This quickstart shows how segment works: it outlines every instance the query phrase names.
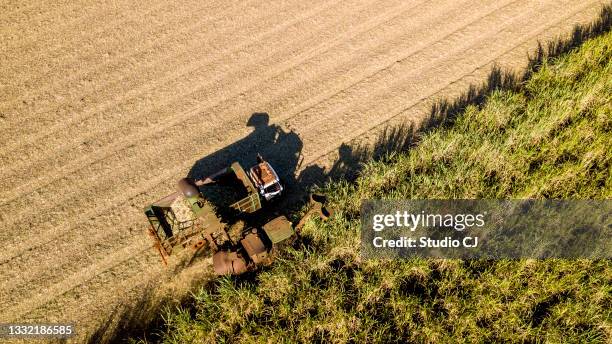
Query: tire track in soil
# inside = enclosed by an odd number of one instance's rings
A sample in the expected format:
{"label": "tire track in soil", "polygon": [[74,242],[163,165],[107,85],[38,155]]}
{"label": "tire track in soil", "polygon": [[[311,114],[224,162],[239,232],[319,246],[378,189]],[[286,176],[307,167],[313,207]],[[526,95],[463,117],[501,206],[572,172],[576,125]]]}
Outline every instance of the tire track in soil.
{"label": "tire track in soil", "polygon": [[[262,21],[261,25],[264,29],[266,22],[262,22],[263,17],[273,20],[275,18],[274,15],[267,12],[264,12],[262,17],[252,16],[247,15],[248,21],[242,22],[240,24],[246,24],[246,27],[242,25],[237,27],[233,27],[227,26],[235,30],[228,32],[221,33],[217,36],[215,38],[231,35],[237,35],[242,28],[248,28],[248,24],[249,25],[259,21]],[[150,49],[154,47],[165,42],[156,40],[151,40],[151,44],[140,46],[129,47],[129,52],[123,55],[118,56],[113,59],[113,61],[131,57],[136,54],[145,55],[142,59],[146,59]],[[24,124],[26,124],[31,120],[46,111],[38,109],[35,113],[29,115],[20,120],[15,124],[18,129]],[[193,33],[188,29],[198,29],[202,22],[199,21],[193,25],[189,26],[187,31],[184,35],[190,35]],[[222,12],[217,16],[215,16],[215,19],[219,19],[228,20],[231,25],[232,20],[226,19],[230,16],[226,15],[222,15],[226,12]],[[155,70],[157,66],[149,63],[150,64],[144,64],[144,70],[151,69]],[[43,133],[37,133],[36,140],[41,139],[45,137],[40,135],[44,134],[48,135],[52,133],[48,130]],[[95,70],[101,66],[99,65],[94,65],[93,68],[87,69],[82,69],[86,72],[90,71]],[[132,68],[135,63],[134,61],[127,61],[127,65],[126,68]],[[171,55],[169,56],[163,56],[164,60],[167,64],[167,60],[172,58],[176,58],[176,56]],[[56,99],[51,99],[50,102],[53,105],[58,105]],[[73,78],[73,75],[80,76],[78,75],[86,74],[81,72],[82,74],[77,73],[71,74],[67,76]],[[23,141],[31,143],[35,141],[34,139],[25,139],[25,137]],[[2,146],[0,149],[0,154],[4,153],[6,147]],[[122,73],[115,73],[120,77],[124,78],[127,76],[122,76],[121,74],[127,71],[121,71]],[[41,89],[48,92],[55,91],[55,89],[51,88],[49,89]],[[72,118],[72,121],[75,122],[83,118]],[[128,76],[132,75],[132,70],[127,70]],[[188,50],[181,50],[180,53],[186,53]],[[35,91],[36,92],[42,91],[38,87]],[[64,104],[60,103],[56,110]],[[60,123],[55,123],[58,124],[57,128],[61,128]],[[240,43],[243,43],[249,39],[240,41]],[[55,112],[57,111],[49,110],[45,112]],[[168,37],[172,37],[172,33],[167,35]],[[14,148],[9,145],[8,148]],[[86,96],[91,93],[83,95]],[[148,39],[145,43],[149,42]],[[4,111],[9,111],[5,109]],[[164,29],[167,31],[168,29]]]}
{"label": "tire track in soil", "polygon": [[[202,61],[192,61],[154,81],[145,84],[132,90],[120,97],[107,100],[104,105],[91,108],[86,111],[81,112],[76,116],[71,117],[69,121],[60,122],[41,132],[34,133],[34,136],[25,138],[19,142],[12,141],[4,147],[0,148],[0,162],[4,155],[13,154],[24,156],[27,151],[34,149],[47,148],[49,139],[57,139],[53,134],[65,128],[69,125],[73,125],[77,126],[89,118],[97,115],[103,110],[114,109],[119,102],[128,102],[137,98],[142,94],[148,91],[164,86],[169,82],[175,81],[180,82],[180,78],[186,74],[195,72],[203,66],[215,65],[218,66],[227,56],[236,53],[255,42],[259,42],[265,37],[272,34],[279,34],[279,31],[296,24],[305,19],[316,14],[320,10],[322,10],[337,3],[338,2],[330,2],[318,7],[314,7],[309,11],[273,27],[258,35],[254,38],[250,37],[240,42],[238,46],[220,51],[212,58]],[[39,144],[39,147],[21,147],[20,154],[14,150],[23,145],[24,141],[30,145]],[[54,149],[62,148],[53,145]],[[40,142],[46,142],[41,147]]]}
{"label": "tire track in soil", "polygon": [[[200,11],[209,11],[210,16],[203,16],[198,12],[189,13],[193,16],[199,16],[198,20],[192,25],[180,27],[174,30],[169,29],[176,23],[170,22],[165,22],[154,28],[161,32],[161,36],[157,36],[155,40],[147,39],[151,36],[155,35],[154,31],[138,31],[134,40],[139,42],[120,54],[114,52],[113,59],[109,59],[97,64],[93,64],[72,73],[59,80],[52,80],[43,87],[37,88],[13,98],[14,102],[50,93],[59,90],[66,89],[78,81],[95,79],[106,73],[116,75],[123,80],[134,74],[139,70],[146,69],[146,65],[136,71],[133,64],[129,62],[135,58],[145,59],[157,51],[153,51],[154,47],[174,44],[182,37],[193,36],[193,32],[208,22],[213,23],[227,16],[233,12],[241,12],[239,7],[235,8],[224,4],[218,4],[223,7],[223,11],[218,11],[214,8],[200,9]],[[39,100],[35,111],[17,119],[17,122],[0,123],[0,128],[6,130],[28,124],[29,120],[43,114],[55,113],[63,108],[66,103],[59,103],[54,99],[48,99],[47,103],[43,104]],[[72,98],[88,98],[92,95],[107,89],[107,85],[117,81],[112,78],[108,78],[96,84],[94,89],[81,92]],[[8,101],[1,103],[0,109],[6,112],[15,111],[19,108],[7,108]],[[255,0],[248,0],[237,3],[244,7]],[[177,20],[185,20],[185,18],[177,14]],[[74,56],[73,60],[81,58],[79,56]],[[173,56],[164,56],[165,60]],[[164,12],[164,19],[169,18]],[[260,19],[249,16],[254,20]],[[29,63],[20,63],[24,66]],[[244,25],[251,22],[243,22]],[[78,99],[72,99],[73,103]],[[19,107],[19,103],[13,105]]]}

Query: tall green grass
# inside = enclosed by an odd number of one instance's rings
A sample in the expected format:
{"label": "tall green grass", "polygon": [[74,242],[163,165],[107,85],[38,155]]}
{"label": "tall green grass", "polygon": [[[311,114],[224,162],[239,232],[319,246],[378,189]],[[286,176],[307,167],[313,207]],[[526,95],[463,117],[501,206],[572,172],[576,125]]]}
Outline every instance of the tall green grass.
{"label": "tall green grass", "polygon": [[351,342],[357,343],[422,342],[591,342],[612,343],[611,304],[612,271],[609,261],[575,260],[452,260],[362,261],[359,255],[359,206],[362,199],[445,198],[610,198],[612,194],[612,33],[584,42],[579,49],[544,64],[518,90],[493,92],[482,106],[470,106],[449,126],[430,132],[410,151],[393,155],[384,161],[368,163],[355,183],[335,182],[325,188],[336,212],[329,222],[311,221],[305,227],[297,247],[287,249],[272,267],[251,276],[219,279],[212,288],[203,288],[194,295],[193,306],[167,311],[161,340],[165,343],[216,342],[306,343]]}

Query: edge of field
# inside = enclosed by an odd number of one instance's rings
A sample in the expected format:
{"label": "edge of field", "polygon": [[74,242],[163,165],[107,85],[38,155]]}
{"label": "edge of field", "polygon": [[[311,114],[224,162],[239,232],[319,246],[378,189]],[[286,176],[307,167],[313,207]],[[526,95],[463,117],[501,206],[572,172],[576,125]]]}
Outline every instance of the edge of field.
{"label": "edge of field", "polygon": [[[493,68],[487,81],[480,85],[472,85],[461,95],[453,99],[443,99],[433,105],[430,112],[431,116],[416,130],[401,124],[384,130],[375,147],[367,146],[361,146],[353,151],[362,161],[369,161],[375,164],[381,163],[375,167],[381,169],[386,164],[396,160],[408,149],[418,146],[418,142],[424,137],[440,128],[452,126],[454,119],[464,114],[466,108],[473,107],[479,108],[483,106],[494,92],[520,90],[531,77],[544,65],[569,54],[580,48],[585,42],[610,32],[612,21],[612,6],[606,5],[602,10],[600,17],[591,24],[576,26],[571,35],[543,45],[539,45],[537,50],[530,56],[529,63],[523,71],[518,72]],[[92,336],[92,341],[98,341],[102,338],[114,340],[129,337],[136,338],[144,332],[150,337],[141,337],[140,341],[148,342],[148,340],[156,341],[160,339],[158,335],[169,330],[164,323],[163,317],[173,316],[176,318],[188,315],[195,310],[189,305],[193,300],[183,303],[183,311],[178,313],[169,308],[158,314],[156,319],[147,325],[134,327],[129,323],[137,318],[133,309],[120,316],[115,332],[106,332],[110,328],[105,328]],[[341,186],[349,184],[354,180],[339,179],[331,181]],[[209,280],[202,288],[215,288],[215,284],[228,282],[213,282]],[[343,187],[330,187],[325,188],[337,190]],[[355,171],[358,179],[359,171]],[[246,279],[255,277],[251,276]]]}

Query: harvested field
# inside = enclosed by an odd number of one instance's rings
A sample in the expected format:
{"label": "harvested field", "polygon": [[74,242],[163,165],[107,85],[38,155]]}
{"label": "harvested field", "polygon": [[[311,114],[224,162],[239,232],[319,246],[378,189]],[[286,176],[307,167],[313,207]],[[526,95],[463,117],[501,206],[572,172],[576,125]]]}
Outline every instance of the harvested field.
{"label": "harvested field", "polygon": [[47,2],[25,0],[0,4],[0,192],[0,244],[0,322],[32,321],[75,322],[80,340],[93,334],[123,307],[145,304],[153,309],[162,296],[180,299],[205,273],[206,260],[186,268],[164,269],[145,232],[147,224],[141,208],[175,190],[175,181],[186,175],[201,177],[236,159],[254,164],[255,153],[261,152],[287,180],[306,183],[321,179],[339,161],[350,166],[340,145],[373,142],[385,126],[411,120],[417,125],[436,99],[456,96],[470,84],[484,80],[494,64],[513,69],[523,68],[537,43],[570,32],[575,24],[591,22],[597,15],[603,1],[325,1],[264,3],[257,1],[188,1],[172,4],[156,1],[146,3],[77,1]]}

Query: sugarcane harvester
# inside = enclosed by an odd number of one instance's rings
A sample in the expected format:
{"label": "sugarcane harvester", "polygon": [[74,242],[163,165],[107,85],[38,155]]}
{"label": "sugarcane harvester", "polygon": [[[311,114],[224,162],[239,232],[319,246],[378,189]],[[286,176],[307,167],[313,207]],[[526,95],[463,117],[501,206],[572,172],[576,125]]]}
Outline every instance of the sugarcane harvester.
{"label": "sugarcane harvester", "polygon": [[274,249],[279,244],[295,236],[295,232],[305,223],[306,218],[315,214],[324,218],[329,215],[317,197],[311,197],[311,208],[295,227],[285,216],[278,216],[261,226],[244,226],[238,235],[230,235],[229,230],[234,220],[240,218],[242,214],[252,214],[261,209],[262,205],[280,196],[284,188],[271,164],[258,155],[256,165],[245,171],[237,161],[228,167],[204,179],[196,180],[185,178],[179,180],[177,191],[146,207],[144,211],[150,223],[148,231],[165,265],[169,256],[187,248],[197,251],[209,249],[212,253],[214,270],[217,275],[240,274],[260,266],[272,263]]}

